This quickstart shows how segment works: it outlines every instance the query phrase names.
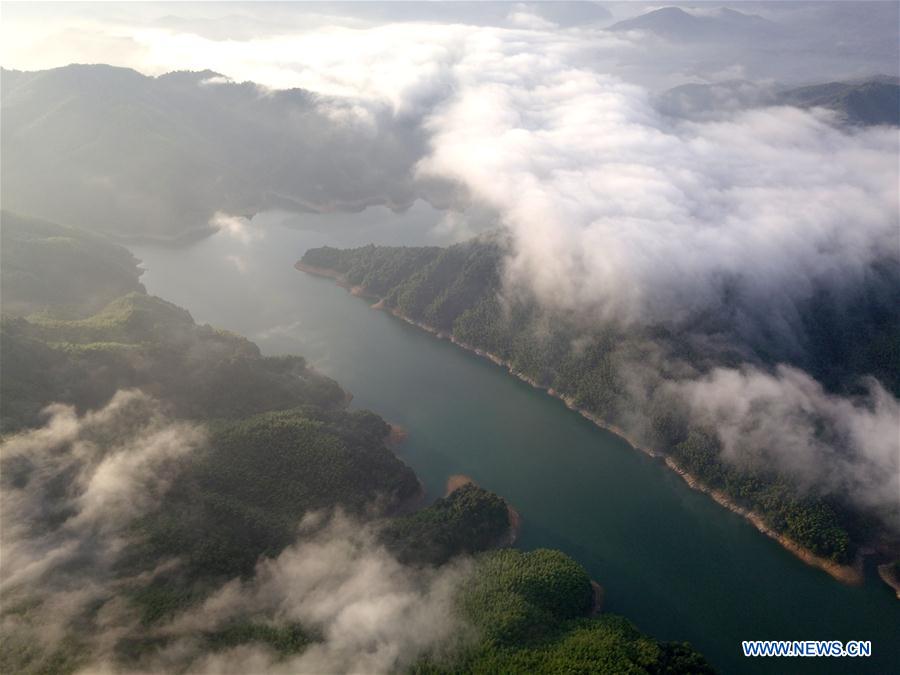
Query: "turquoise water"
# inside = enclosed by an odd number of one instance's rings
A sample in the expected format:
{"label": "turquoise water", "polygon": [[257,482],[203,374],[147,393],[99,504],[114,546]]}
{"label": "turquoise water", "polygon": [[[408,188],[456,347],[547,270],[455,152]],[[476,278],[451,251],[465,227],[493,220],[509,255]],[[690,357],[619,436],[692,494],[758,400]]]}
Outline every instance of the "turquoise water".
{"label": "turquoise water", "polygon": [[[798,560],[743,520],[688,487],[680,478],[617,437],[595,427],[559,402],[511,377],[503,369],[382,313],[330,282],[297,272],[291,266],[307,248],[325,244],[350,245],[378,238],[379,232],[363,232],[364,240],[286,229],[271,223],[236,236],[221,234],[182,250],[134,248],[148,269],[143,279],[149,291],[188,308],[197,320],[230,329],[254,339],[266,353],[299,353],[354,394],[353,405],[371,409],[408,430],[410,437],[400,453],[421,477],[431,498],[441,495],[448,475],[462,472],[507,498],[522,515],[521,548],[554,547],[573,555],[606,590],[605,610],[625,615],[657,639],[690,640],[723,672],[900,673],[900,602],[871,573],[865,586],[850,589]],[[872,639],[874,655],[871,659],[744,659],[739,648],[743,639]]]}

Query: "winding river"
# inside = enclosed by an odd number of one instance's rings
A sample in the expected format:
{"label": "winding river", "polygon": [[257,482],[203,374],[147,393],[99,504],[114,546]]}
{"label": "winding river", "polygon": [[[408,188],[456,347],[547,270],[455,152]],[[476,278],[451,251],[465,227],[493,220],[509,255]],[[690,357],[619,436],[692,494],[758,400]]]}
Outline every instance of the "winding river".
{"label": "winding river", "polygon": [[[376,310],[331,282],[296,272],[292,266],[307,248],[327,244],[347,246],[365,243],[431,243],[415,233],[439,231],[435,215],[419,207],[397,220],[385,213],[346,215],[330,230],[328,216],[318,216],[303,230],[284,228],[272,213],[183,249],[132,247],[146,268],[143,280],[149,291],[188,308],[196,319],[244,334],[258,343],[265,353],[299,353],[354,394],[353,406],[369,408],[407,429],[410,437],[399,452],[421,477],[431,498],[440,495],[449,474],[465,474],[507,498],[524,518],[518,547],[559,547],[578,560],[606,589],[604,610],[621,613],[657,639],[690,640],[723,672],[900,673],[900,603],[869,569],[865,586],[847,587],[803,563],[745,521],[687,486],[679,477],[614,435],[597,428],[556,400],[509,376],[503,369]],[[873,640],[871,659],[745,659],[741,652],[741,639]],[[369,230],[362,226],[375,215],[382,225]]]}

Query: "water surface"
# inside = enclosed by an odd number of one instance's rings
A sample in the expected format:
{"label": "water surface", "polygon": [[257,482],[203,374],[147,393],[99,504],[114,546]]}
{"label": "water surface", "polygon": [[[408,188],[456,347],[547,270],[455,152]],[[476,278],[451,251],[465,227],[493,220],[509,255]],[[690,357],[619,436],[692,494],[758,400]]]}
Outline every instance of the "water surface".
{"label": "water surface", "polygon": [[[420,476],[432,498],[441,494],[448,475],[461,472],[508,499],[524,518],[519,547],[556,547],[575,557],[606,588],[606,610],[623,614],[656,638],[692,641],[722,672],[846,672],[900,673],[900,602],[871,573],[865,587],[849,588],[801,562],[743,520],[691,489],[677,476],[612,434],[597,428],[559,402],[508,375],[504,370],[376,310],[331,282],[296,272],[291,266],[309,246],[395,243],[398,227],[305,231],[280,227],[274,218],[262,218],[244,230],[222,233],[182,250],[134,247],[147,268],[143,280],[148,290],[189,309],[196,320],[234,330],[255,340],[266,354],[299,353],[354,394],[353,406],[372,409],[410,432],[401,454]],[[739,646],[743,639],[872,639],[873,659],[743,659]]]}

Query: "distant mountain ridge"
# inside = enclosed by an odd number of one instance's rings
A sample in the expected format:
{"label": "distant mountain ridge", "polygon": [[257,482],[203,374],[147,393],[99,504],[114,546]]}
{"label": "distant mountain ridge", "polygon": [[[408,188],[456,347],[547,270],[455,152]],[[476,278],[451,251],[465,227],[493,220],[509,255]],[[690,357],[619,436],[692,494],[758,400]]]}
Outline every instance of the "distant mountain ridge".
{"label": "distant mountain ridge", "polygon": [[4,208],[117,236],[163,239],[210,229],[209,220],[216,212],[247,213],[265,208],[286,207],[296,211],[359,210],[374,203],[404,208],[414,201],[409,170],[424,150],[416,134],[393,120],[388,111],[376,122],[382,133],[371,135],[352,123],[335,123],[343,103],[299,89],[268,91],[251,82],[235,83],[213,71],[175,72],[151,78],[128,68],[78,64],[49,70],[29,72],[3,70],[1,88],[4,174],[1,194]]}
{"label": "distant mountain ridge", "polygon": [[848,124],[861,126],[882,125],[900,125],[900,78],[884,75],[876,75],[871,77],[784,88],[738,80],[711,84],[693,83],[672,88],[659,95],[657,103],[663,112],[672,116],[701,119],[746,108],[779,105],[787,105],[806,109],[825,108],[836,112],[840,120]]}
{"label": "distant mountain ridge", "polygon": [[[375,118],[356,125],[346,103],[299,89],[268,91],[251,82],[234,82],[214,71],[178,71],[151,78],[131,69],[102,65],[73,65],[36,72],[3,70],[0,85],[2,112],[3,179],[0,194],[4,208],[114,236],[122,241],[183,244],[216,231],[211,221],[217,212],[244,214],[276,208],[297,212],[345,210],[354,212],[378,203],[402,210],[421,197],[439,207],[452,201],[454,188],[439,181],[417,181],[414,166],[428,151],[428,132],[387,108],[366,112]],[[882,77],[871,82],[815,85],[771,97],[762,103],[830,107],[852,124],[897,124],[898,85]],[[703,110],[704,85],[692,85],[692,93],[680,92],[672,101],[684,98]],[[759,23],[733,11],[715,19],[714,25]],[[703,26],[709,17],[697,17],[678,10],[677,20]]]}
{"label": "distant mountain ridge", "polygon": [[720,8],[716,11],[699,14],[692,13],[678,7],[664,7],[611,25],[606,29],[612,31],[647,31],[668,39],[697,40],[746,39],[762,34],[773,34],[779,29],[775,24],[759,16],[742,12],[728,8]]}
{"label": "distant mountain ridge", "polygon": [[800,87],[781,92],[776,96],[779,103],[806,108],[821,107],[833,110],[849,123],[867,126],[883,124],[900,125],[900,80],[896,78],[878,78],[860,82],[836,82]]}

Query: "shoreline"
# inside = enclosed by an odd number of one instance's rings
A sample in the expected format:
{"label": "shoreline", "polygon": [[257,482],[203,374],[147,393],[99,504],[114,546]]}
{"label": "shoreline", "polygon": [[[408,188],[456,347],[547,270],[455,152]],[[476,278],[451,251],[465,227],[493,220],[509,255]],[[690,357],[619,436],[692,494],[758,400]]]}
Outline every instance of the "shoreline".
{"label": "shoreline", "polygon": [[[416,492],[405,499],[401,500],[392,508],[387,511],[396,515],[404,515],[413,513],[423,507],[426,501],[427,493],[424,483],[418,475],[413,471],[416,480],[417,486]],[[386,447],[400,459],[398,452],[402,444],[406,441],[408,434],[404,427],[388,422],[389,431],[384,440]]]}
{"label": "shoreline", "polygon": [[298,261],[295,265],[296,269],[313,275],[332,279],[355,295],[377,300],[371,308],[385,311],[405,322],[487,360],[503,368],[513,376],[535,388],[561,401],[571,410],[576,412],[596,426],[621,438],[633,448],[657,460],[662,460],[667,468],[681,477],[690,488],[707,495],[721,506],[749,521],[758,531],[772,539],[806,564],[822,570],[841,583],[855,586],[862,585],[865,579],[862,556],[858,554],[852,564],[843,565],[817,555],[788,537],[771,529],[760,515],[739,505],[724,493],[708,486],[682,467],[670,456],[637,443],[623,430],[606,422],[597,416],[575,405],[572,398],[563,395],[553,388],[544,386],[514,368],[510,363],[491,353],[458,340],[452,335],[411,318],[394,308],[386,307],[383,298],[368,292],[363,288],[349,284],[340,273],[334,270],[306,265]]}

